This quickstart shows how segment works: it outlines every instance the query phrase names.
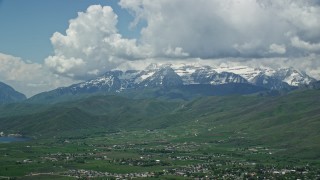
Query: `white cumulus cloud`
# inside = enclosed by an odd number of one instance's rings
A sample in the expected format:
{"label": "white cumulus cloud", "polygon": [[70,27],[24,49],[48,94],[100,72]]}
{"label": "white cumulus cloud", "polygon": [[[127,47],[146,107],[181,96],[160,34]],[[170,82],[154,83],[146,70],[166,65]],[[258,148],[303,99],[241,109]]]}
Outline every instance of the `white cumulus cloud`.
{"label": "white cumulus cloud", "polygon": [[147,21],[147,26],[141,31],[142,35],[141,39],[144,43],[149,44],[156,50],[161,57],[161,50],[169,46],[181,48],[186,54],[192,57],[210,58],[229,57],[272,57],[285,54],[289,55],[294,54],[304,53],[291,44],[291,38],[297,36],[302,40],[316,44],[320,42],[320,6],[312,1],[298,0],[279,0],[275,1],[271,0],[199,0],[163,0],[159,1],[141,0],[121,0],[119,4],[122,7],[129,10],[135,17],[133,24],[137,24],[141,20]]}
{"label": "white cumulus cloud", "polygon": [[0,77],[1,81],[11,86],[16,89],[16,90],[25,94],[29,97],[38,93],[54,89],[58,87],[65,86],[77,82],[71,79],[61,77],[52,73],[47,69],[43,65],[35,63],[28,63],[20,58],[0,53]]}
{"label": "white cumulus cloud", "polygon": [[69,28],[66,30],[66,34],[64,35],[58,32],[54,33],[51,39],[54,49],[55,54],[49,57],[45,60],[45,64],[55,73],[74,78],[83,79],[91,77],[93,75],[104,73],[106,71],[116,67],[125,60],[132,60],[143,57],[147,57],[150,52],[147,46],[138,46],[136,39],[124,39],[121,34],[118,33],[116,26],[118,21],[117,16],[109,6],[93,5],[88,7],[87,12],[79,12],[77,18],[70,20]]}
{"label": "white cumulus cloud", "polygon": [[159,1],[143,0],[119,0],[119,6],[131,13],[134,19],[130,26],[134,28],[141,22],[145,22],[146,26],[141,29],[140,36],[135,39],[124,38],[117,29],[118,18],[111,7],[98,5],[89,6],[85,12],[79,12],[77,17],[71,20],[65,34],[56,31],[51,38],[55,53],[45,60],[45,65],[57,74],[76,79],[87,79],[103,73],[108,70],[116,68],[131,61],[157,59],[185,60],[197,58],[206,59],[236,57],[240,60],[252,58],[305,57],[315,54],[320,54],[319,48],[320,40],[320,4],[313,1],[297,0],[215,0],[163,0]]}

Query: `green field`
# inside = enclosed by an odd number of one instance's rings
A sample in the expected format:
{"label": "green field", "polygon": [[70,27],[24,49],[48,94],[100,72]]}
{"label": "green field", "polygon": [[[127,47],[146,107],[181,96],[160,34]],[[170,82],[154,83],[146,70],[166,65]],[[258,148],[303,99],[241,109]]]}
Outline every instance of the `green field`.
{"label": "green field", "polygon": [[320,90],[308,90],[306,91],[295,91],[288,94],[274,97],[256,95],[238,96],[202,97],[192,100],[169,101],[153,99],[132,99],[114,96],[91,96],[71,101],[51,104],[30,104],[26,103],[3,105],[0,109],[0,130],[6,134],[17,133],[33,138],[30,142],[0,143],[0,179],[74,179],[78,178],[109,179],[123,178],[176,179],[212,178],[217,179],[315,179],[320,178]]}

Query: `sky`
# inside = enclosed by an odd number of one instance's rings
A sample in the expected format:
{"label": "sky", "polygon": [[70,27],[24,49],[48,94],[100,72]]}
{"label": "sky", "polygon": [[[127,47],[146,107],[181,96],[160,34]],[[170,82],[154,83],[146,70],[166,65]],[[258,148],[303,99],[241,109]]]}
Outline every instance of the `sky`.
{"label": "sky", "polygon": [[316,78],[320,79],[320,0],[171,0],[36,0],[0,0],[0,81],[5,82],[29,97],[40,92],[49,90],[96,77],[107,71],[121,67],[133,68],[132,65],[147,64],[151,62],[178,61],[191,62],[198,61],[249,64],[254,66],[293,67],[304,71]]}
{"label": "sky", "polygon": [[46,1],[40,0],[30,0],[26,1],[16,0],[0,0],[0,17],[1,29],[0,38],[1,42],[6,42],[0,44],[0,49],[2,53],[10,54],[41,63],[48,55],[53,53],[53,50],[50,38],[54,32],[65,32],[69,25],[69,20],[77,17],[77,13],[86,10],[91,5],[96,4],[100,4],[104,6],[112,6],[120,21],[117,25],[118,30],[126,37],[130,38],[139,36],[139,31],[135,29],[129,30],[128,25],[134,18],[126,11],[121,8],[116,0],[50,0]]}

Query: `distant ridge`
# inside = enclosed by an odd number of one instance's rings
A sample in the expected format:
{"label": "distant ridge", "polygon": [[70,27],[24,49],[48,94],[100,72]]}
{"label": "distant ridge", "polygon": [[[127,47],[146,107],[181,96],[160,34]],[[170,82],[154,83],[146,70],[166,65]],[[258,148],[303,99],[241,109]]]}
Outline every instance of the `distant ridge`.
{"label": "distant ridge", "polygon": [[[190,92],[201,95],[202,91],[207,95],[219,95],[242,94],[247,94],[270,90],[290,90],[295,89],[299,86],[306,85],[316,81],[316,80],[305,73],[291,68],[284,68],[276,70],[268,68],[253,68],[245,66],[229,67],[214,67],[202,65],[174,64],[151,64],[143,70],[130,70],[124,71],[118,70],[108,71],[103,75],[91,80],[69,86],[56,89],[51,91],[38,94],[31,98],[30,101],[54,100],[62,96],[97,93],[118,94],[122,94],[134,91],[140,92],[146,89],[161,89],[161,92],[175,90],[178,91],[189,92],[189,95],[193,96]],[[212,86],[219,86],[217,93],[214,88],[209,88]],[[226,87],[225,91],[220,87]],[[188,89],[192,86],[192,90]],[[210,89],[214,89],[210,92]]]}
{"label": "distant ridge", "polygon": [[26,99],[26,96],[23,94],[15,90],[10,86],[2,82],[0,82],[0,104],[2,104],[16,102],[22,101]]}

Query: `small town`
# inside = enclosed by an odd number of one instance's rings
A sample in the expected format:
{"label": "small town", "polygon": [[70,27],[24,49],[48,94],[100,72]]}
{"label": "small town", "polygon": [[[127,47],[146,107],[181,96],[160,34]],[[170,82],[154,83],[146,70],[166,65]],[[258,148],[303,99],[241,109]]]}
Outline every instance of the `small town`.
{"label": "small town", "polygon": [[[125,144],[110,145],[102,144],[78,144],[77,146],[82,147],[87,152],[61,153],[63,152],[51,153],[32,159],[24,159],[20,161],[16,161],[16,165],[33,164],[51,164],[53,167],[62,169],[54,172],[31,172],[26,176],[39,176],[44,175],[80,178],[99,178],[104,177],[118,179],[126,179],[156,177],[177,176],[196,179],[219,179],[258,178],[283,178],[308,179],[312,177],[320,177],[320,170],[308,165],[308,164],[301,166],[288,165],[284,166],[276,165],[266,165],[256,162],[255,160],[249,161],[236,155],[220,153],[201,153],[198,148],[204,145],[193,142],[187,143],[175,143],[162,142],[162,144],[156,144],[149,142],[145,142],[141,144]],[[241,148],[237,149],[240,153],[244,153],[250,156],[257,155],[261,155],[269,157],[273,155],[270,151],[276,150],[258,146],[256,147]],[[154,168],[154,170],[142,172],[129,172],[125,173],[102,171],[106,165],[110,166],[114,166],[125,169],[131,169],[128,167],[147,168]],[[72,140],[63,140],[62,142],[68,145],[73,144]],[[33,149],[34,147],[26,145],[26,149]],[[87,166],[93,167],[90,169],[82,168]],[[62,170],[69,166],[68,170]],[[206,146],[211,145],[205,142]],[[7,158],[11,154],[6,154]],[[127,154],[131,154],[129,158]]]}

